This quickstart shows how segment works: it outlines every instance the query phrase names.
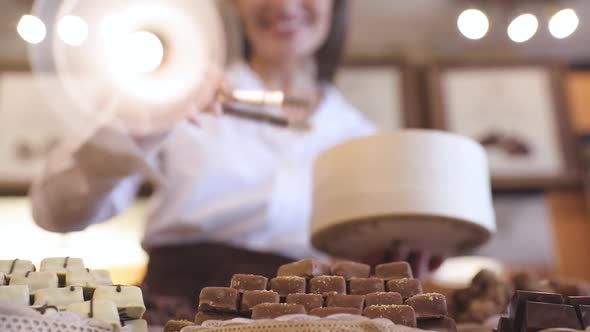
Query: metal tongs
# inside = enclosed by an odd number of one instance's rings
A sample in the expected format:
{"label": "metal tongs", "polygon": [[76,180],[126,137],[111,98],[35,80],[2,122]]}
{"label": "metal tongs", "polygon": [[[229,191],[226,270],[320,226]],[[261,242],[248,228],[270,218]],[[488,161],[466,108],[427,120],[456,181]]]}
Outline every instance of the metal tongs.
{"label": "metal tongs", "polygon": [[311,108],[311,104],[308,100],[286,97],[282,91],[250,90],[237,89],[228,94],[219,95],[224,114],[248,120],[260,122],[275,126],[303,131],[309,130],[311,126],[307,120],[291,119],[284,117],[274,115],[263,112],[264,108],[292,108],[303,111],[309,111]]}

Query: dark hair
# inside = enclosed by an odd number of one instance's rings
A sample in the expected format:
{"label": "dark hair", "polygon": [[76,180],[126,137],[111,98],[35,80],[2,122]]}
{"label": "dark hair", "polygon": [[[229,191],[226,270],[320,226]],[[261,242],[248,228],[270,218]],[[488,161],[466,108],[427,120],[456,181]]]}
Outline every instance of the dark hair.
{"label": "dark hair", "polygon": [[[345,45],[347,35],[349,7],[349,0],[333,0],[333,11],[331,24],[329,33],[326,39],[315,55],[317,66],[317,80],[321,82],[332,82],[334,78],[341,60]],[[245,34],[242,31],[243,46],[242,53],[245,59],[249,59],[252,51],[252,48]]]}

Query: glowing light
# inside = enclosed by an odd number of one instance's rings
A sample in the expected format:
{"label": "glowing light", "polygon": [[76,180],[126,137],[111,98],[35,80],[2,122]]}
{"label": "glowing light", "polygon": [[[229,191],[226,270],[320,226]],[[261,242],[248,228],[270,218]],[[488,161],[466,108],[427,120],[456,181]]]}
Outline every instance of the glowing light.
{"label": "glowing light", "polygon": [[85,21],[81,18],[77,16],[72,16],[68,15],[61,18],[57,26],[57,32],[59,37],[65,44],[73,46],[78,46],[82,44],[87,39],[88,35],[88,27]]}
{"label": "glowing light", "polygon": [[489,22],[488,18],[485,13],[477,9],[467,9],[460,14],[457,21],[457,25],[459,30],[465,37],[469,39],[476,40],[483,38],[487,33],[489,29]]}
{"label": "glowing light", "polygon": [[281,106],[284,100],[284,96],[283,92],[279,91],[270,91],[248,90],[236,90],[232,92],[232,96],[236,101],[241,102],[259,104],[272,105]]}
{"label": "glowing light", "polygon": [[164,48],[160,39],[153,33],[145,31],[136,31],[117,38],[111,45],[111,59],[114,65],[121,70],[137,73],[148,73],[157,69],[162,63],[164,55]]}
{"label": "glowing light", "polygon": [[27,42],[31,44],[37,44],[41,42],[45,39],[46,35],[46,27],[44,23],[38,18],[34,16],[30,15],[25,15],[21,17],[17,26],[17,31],[21,38]]}
{"label": "glowing light", "polygon": [[559,39],[563,39],[568,37],[574,33],[577,29],[579,24],[579,19],[575,11],[571,8],[567,8],[560,11],[553,15],[549,22],[549,26],[548,27],[550,32],[555,38]]}
{"label": "glowing light", "polygon": [[111,15],[106,17],[101,21],[100,26],[100,33],[102,37],[106,40],[113,39],[125,33],[131,32],[125,19],[122,15]]}
{"label": "glowing light", "polygon": [[539,24],[538,20],[535,15],[528,13],[519,16],[514,19],[508,26],[507,31],[509,38],[516,43],[520,43],[525,42],[532,38],[536,33],[538,29]]}
{"label": "glowing light", "polygon": [[461,257],[448,258],[437,271],[432,276],[432,282],[443,287],[456,288],[464,288],[468,286],[475,275],[483,269],[489,270],[501,277],[505,274],[505,270],[502,264],[496,260],[488,257],[474,256],[465,256]]}

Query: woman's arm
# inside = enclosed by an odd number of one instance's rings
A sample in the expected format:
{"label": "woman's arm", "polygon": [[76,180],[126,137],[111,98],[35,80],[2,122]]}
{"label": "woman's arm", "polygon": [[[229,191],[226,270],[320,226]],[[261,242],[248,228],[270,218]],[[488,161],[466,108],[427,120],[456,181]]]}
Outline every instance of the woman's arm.
{"label": "woman's arm", "polygon": [[145,179],[157,182],[158,176],[155,171],[155,152],[160,144],[164,140],[164,136],[154,137],[150,141],[142,140],[138,144],[126,134],[114,128],[104,127],[96,132],[90,139],[77,148],[63,144],[50,153],[43,174],[35,180],[30,191],[33,218],[38,225],[47,230],[57,232],[66,232],[82,230],[89,225],[107,220],[126,210],[133,201],[140,185]]}

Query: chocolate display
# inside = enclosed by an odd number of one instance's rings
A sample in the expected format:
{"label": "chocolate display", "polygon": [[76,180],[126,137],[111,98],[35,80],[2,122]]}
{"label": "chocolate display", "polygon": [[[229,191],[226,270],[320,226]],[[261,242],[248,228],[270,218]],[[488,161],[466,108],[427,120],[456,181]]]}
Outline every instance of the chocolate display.
{"label": "chocolate display", "polygon": [[386,318],[392,321],[393,323],[403,325],[410,327],[416,327],[417,325],[416,316],[414,310],[411,306],[405,305],[381,305],[377,306],[371,306],[367,307],[364,311],[365,316],[372,319],[377,318]]}
{"label": "chocolate display", "polygon": [[428,293],[426,294],[421,294],[415,295],[407,299],[406,304],[411,306],[414,310],[418,318],[440,318],[448,315],[446,299],[444,295],[435,293]]}
{"label": "chocolate display", "polygon": [[357,308],[345,307],[323,307],[321,308],[317,308],[312,310],[309,314],[313,316],[323,317],[327,317],[331,315],[340,314],[345,314],[360,315],[362,314],[362,310]]}
{"label": "chocolate display", "polygon": [[[231,287],[207,287],[202,290],[199,299],[198,313],[195,318],[196,325],[208,320],[227,320],[238,316],[253,319],[270,319],[289,314],[307,314],[322,317],[338,314],[364,315],[370,318],[387,318],[398,324],[416,327],[417,319],[429,319],[423,323],[449,332],[452,319],[447,316],[446,298],[442,295],[434,293],[422,294],[422,287],[419,280],[405,277],[412,276],[407,263],[382,264],[378,270],[381,276],[386,278],[390,291],[385,291],[385,279],[366,276],[370,269],[367,265],[347,262],[339,262],[330,268],[314,260],[309,259],[281,266],[279,270],[282,275],[271,279],[269,285],[270,291],[262,290],[244,290],[248,288],[261,288],[264,280],[261,276],[235,275],[229,283]],[[339,275],[317,275],[321,271],[332,271]],[[408,299],[404,306],[404,297]],[[239,289],[243,291],[241,298]]]}
{"label": "chocolate display", "polygon": [[51,315],[64,310],[76,313],[83,318],[92,318],[104,321],[112,325],[117,329],[123,325],[129,327],[132,332],[147,332],[147,322],[142,319],[145,308],[140,288],[132,286],[113,286],[109,272],[104,270],[92,270],[85,268],[82,260],[78,258],[62,257],[43,259],[38,273],[30,261],[18,260],[0,261],[0,269],[7,272],[8,285],[0,286],[0,303],[18,305],[29,306],[45,316]]}
{"label": "chocolate display", "polygon": [[326,301],[327,307],[346,307],[357,308],[361,310],[365,307],[365,295],[356,295],[338,294],[334,293],[328,295]]}
{"label": "chocolate display", "polygon": [[315,277],[310,280],[310,293],[321,294],[325,296],[331,293],[346,294],[346,283],[344,278],[340,276],[334,276],[324,275]]}
{"label": "chocolate display", "polygon": [[278,293],[281,297],[285,297],[289,294],[300,293],[306,293],[306,279],[302,277],[294,276],[284,276],[271,279],[270,285],[271,283],[270,289]]}
{"label": "chocolate display", "polygon": [[325,275],[329,275],[330,271],[330,267],[326,265],[317,260],[313,259],[306,259],[288,264],[283,265],[278,268],[277,276],[297,276],[307,278],[312,278],[316,276]]}
{"label": "chocolate display", "polygon": [[283,303],[265,303],[254,306],[252,310],[252,319],[271,319],[279,317],[284,315],[295,314],[305,314],[306,311],[303,305]]}
{"label": "chocolate display", "polygon": [[198,310],[206,312],[217,312],[238,313],[238,308],[239,294],[236,289],[227,287],[207,287],[202,289],[199,298]]}
{"label": "chocolate display", "polygon": [[402,297],[399,293],[391,292],[377,292],[371,293],[366,295],[365,301],[367,306],[378,305],[400,305],[404,303]]}
{"label": "chocolate display", "polygon": [[377,278],[386,279],[384,280],[396,279],[413,278],[412,271],[410,265],[406,262],[394,262],[392,263],[382,264],[375,266],[375,275]]}
{"label": "chocolate display", "polygon": [[390,292],[395,292],[400,294],[404,300],[423,292],[421,283],[418,279],[408,278],[402,279],[395,279],[387,281],[387,290]]}
{"label": "chocolate display", "polygon": [[263,290],[267,290],[268,279],[264,276],[243,274],[237,274],[232,277],[229,287],[237,289],[241,294],[245,291]]}
{"label": "chocolate display", "polygon": [[331,275],[341,276],[348,280],[352,278],[368,278],[370,275],[371,269],[370,265],[360,263],[352,262],[338,262],[333,265],[331,269]]}
{"label": "chocolate display", "polygon": [[385,291],[385,287],[383,279],[378,278],[355,278],[350,279],[349,284],[349,293],[353,295],[366,295],[370,293],[383,292]]}
{"label": "chocolate display", "polygon": [[242,299],[240,307],[240,312],[245,314],[251,313],[253,307],[259,304],[264,303],[280,303],[280,299],[279,294],[273,291],[259,290],[253,290],[249,291],[245,291],[242,296]]}
{"label": "chocolate display", "polygon": [[320,294],[289,294],[286,298],[286,303],[297,304],[303,305],[308,313],[317,308],[321,308],[323,306],[324,300],[323,296]]}

